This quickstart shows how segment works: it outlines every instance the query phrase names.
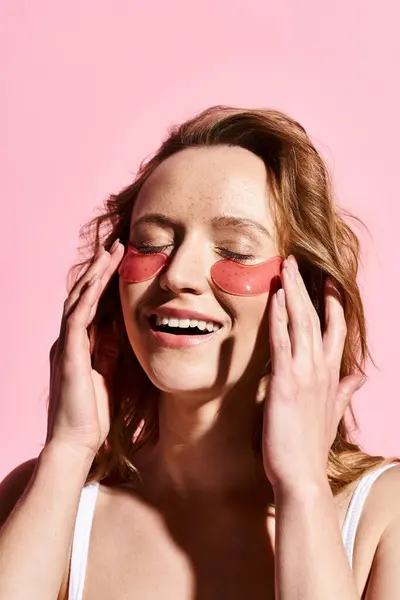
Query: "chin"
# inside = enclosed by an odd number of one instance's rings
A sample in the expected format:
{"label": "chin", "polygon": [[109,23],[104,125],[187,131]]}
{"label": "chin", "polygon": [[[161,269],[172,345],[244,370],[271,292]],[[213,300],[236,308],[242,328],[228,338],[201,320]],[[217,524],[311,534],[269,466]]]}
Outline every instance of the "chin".
{"label": "chin", "polygon": [[154,386],[163,392],[173,395],[193,395],[199,397],[212,399],[224,395],[245,378],[248,379],[248,362],[236,361],[232,351],[232,345],[225,344],[225,348],[220,346],[213,348],[213,344],[187,350],[161,348],[144,343],[140,338],[131,339],[131,346],[143,369]]}
{"label": "chin", "polygon": [[197,366],[192,368],[188,365],[181,364],[173,369],[172,364],[169,368],[166,364],[158,364],[156,360],[156,364],[142,365],[152,383],[163,392],[173,395],[187,394],[213,396],[218,393],[220,387],[217,382],[218,378],[216,371],[211,372]]}

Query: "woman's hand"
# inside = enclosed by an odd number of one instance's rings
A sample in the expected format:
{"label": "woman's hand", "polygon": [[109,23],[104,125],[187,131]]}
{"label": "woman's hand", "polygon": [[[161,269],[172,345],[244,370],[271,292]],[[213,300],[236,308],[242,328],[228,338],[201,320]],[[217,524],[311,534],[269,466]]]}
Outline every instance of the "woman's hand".
{"label": "woman's hand", "polygon": [[[362,375],[351,375],[339,381],[342,356],[347,331],[341,297],[331,281],[327,282],[325,302],[326,328],[322,337],[319,318],[310,298],[294,258],[290,256],[284,263],[281,277],[283,287],[272,299],[270,310],[270,340],[272,371],[267,384],[263,431],[263,455],[264,467],[268,478],[274,488],[294,487],[296,481],[316,483],[326,482],[326,469],[329,450],[335,438],[338,424],[355,391],[359,389],[364,381]],[[283,306],[279,304],[280,297],[284,302]]]}
{"label": "woman's hand", "polygon": [[90,342],[87,330],[95,315],[100,297],[123,257],[123,245],[117,241],[108,252],[101,248],[94,262],[76,284],[65,301],[59,337],[50,350],[50,395],[46,444],[56,442],[77,449],[94,456],[106,437],[110,427],[108,386],[113,375],[118,356],[112,329],[102,331],[95,349],[95,360],[96,370],[92,368]]}

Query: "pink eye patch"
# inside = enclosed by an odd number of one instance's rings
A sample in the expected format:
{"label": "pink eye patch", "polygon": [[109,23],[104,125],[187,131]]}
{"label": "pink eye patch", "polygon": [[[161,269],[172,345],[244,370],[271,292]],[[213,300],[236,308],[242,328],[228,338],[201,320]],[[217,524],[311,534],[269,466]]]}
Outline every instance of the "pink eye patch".
{"label": "pink eye patch", "polygon": [[218,260],[211,268],[211,277],[215,284],[222,290],[230,294],[240,296],[253,296],[263,294],[269,291],[272,283],[275,278],[280,276],[280,268],[283,261],[282,257],[275,257],[261,263],[254,265],[247,265],[226,259]]}
{"label": "pink eye patch", "polygon": [[[223,291],[232,295],[243,296],[251,296],[263,294],[269,291],[273,280],[280,276],[281,265],[283,261],[282,257],[277,256],[261,263],[254,265],[247,265],[227,259],[218,260],[211,268],[211,277],[214,283]],[[128,243],[126,254],[119,268],[119,274],[127,283],[138,283],[146,281],[158,275],[168,261],[168,256],[163,252],[148,254],[141,253]]]}
{"label": "pink eye patch", "polygon": [[126,253],[119,267],[118,273],[127,283],[138,283],[146,281],[156,276],[162,269],[167,262],[169,256],[163,252],[148,254],[141,253],[128,243]]}

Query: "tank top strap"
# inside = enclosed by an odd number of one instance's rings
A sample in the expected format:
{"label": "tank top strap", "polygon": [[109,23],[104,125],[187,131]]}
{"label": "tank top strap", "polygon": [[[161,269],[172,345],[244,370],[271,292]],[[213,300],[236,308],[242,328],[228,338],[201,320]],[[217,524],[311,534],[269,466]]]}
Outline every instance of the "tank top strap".
{"label": "tank top strap", "polygon": [[70,569],[68,600],[82,600],[89,546],[91,529],[99,487],[99,482],[86,484],[82,490],[75,525],[72,547]]}
{"label": "tank top strap", "polygon": [[363,507],[369,492],[373,484],[382,473],[392,467],[398,465],[398,463],[391,463],[377,468],[373,471],[368,473],[361,478],[356,487],[353,493],[345,518],[342,528],[342,536],[343,542],[351,569],[353,566],[353,556],[356,533]]}

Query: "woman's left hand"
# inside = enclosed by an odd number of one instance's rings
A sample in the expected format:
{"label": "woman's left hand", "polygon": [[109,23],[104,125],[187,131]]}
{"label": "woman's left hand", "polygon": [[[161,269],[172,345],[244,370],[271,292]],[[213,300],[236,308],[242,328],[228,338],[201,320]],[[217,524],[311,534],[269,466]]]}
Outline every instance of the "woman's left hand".
{"label": "woman's left hand", "polygon": [[[281,275],[283,287],[272,300],[270,310],[270,343],[272,370],[267,383],[263,427],[263,460],[266,474],[274,489],[292,487],[298,482],[319,484],[327,481],[326,476],[328,453],[335,438],[339,422],[354,393],[365,381],[362,375],[356,374],[340,379],[340,370],[347,329],[340,294],[329,280],[326,286],[325,307],[326,328],[322,336],[319,317],[312,303],[294,258],[290,256],[285,262]],[[284,307],[278,304],[279,295],[284,298]]]}

